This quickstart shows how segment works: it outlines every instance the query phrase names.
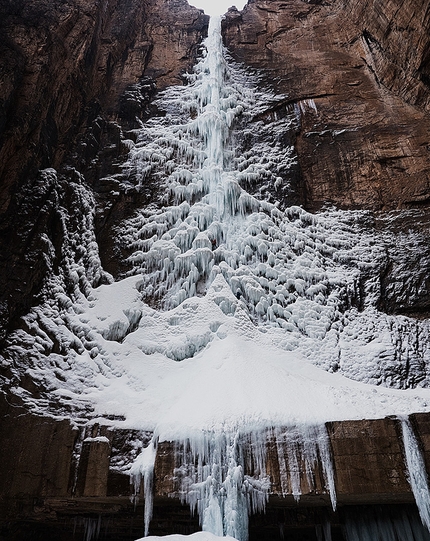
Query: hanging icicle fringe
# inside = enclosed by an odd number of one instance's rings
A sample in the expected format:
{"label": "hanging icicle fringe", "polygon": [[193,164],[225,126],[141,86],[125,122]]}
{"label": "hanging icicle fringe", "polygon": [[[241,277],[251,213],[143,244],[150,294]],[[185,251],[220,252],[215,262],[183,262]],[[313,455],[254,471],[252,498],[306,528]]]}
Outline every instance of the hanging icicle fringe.
{"label": "hanging icicle fringe", "polygon": [[[326,426],[303,426],[257,430],[249,433],[238,430],[233,432],[206,432],[175,442],[174,460],[175,466],[172,475],[177,485],[177,494],[183,503],[189,504],[192,512],[197,512],[203,530],[218,536],[230,536],[240,541],[248,541],[248,515],[264,511],[271,489],[271,480],[267,470],[267,450],[269,445],[274,445],[277,451],[278,472],[283,496],[292,495],[299,502],[304,482],[310,491],[316,490],[315,481],[317,469],[323,472],[325,493],[329,493],[333,508],[337,508],[333,469]],[[153,492],[152,484],[157,445],[155,438],[135,461],[130,472],[136,495],[140,493],[142,480],[145,499],[145,535],[147,535],[152,514]]]}

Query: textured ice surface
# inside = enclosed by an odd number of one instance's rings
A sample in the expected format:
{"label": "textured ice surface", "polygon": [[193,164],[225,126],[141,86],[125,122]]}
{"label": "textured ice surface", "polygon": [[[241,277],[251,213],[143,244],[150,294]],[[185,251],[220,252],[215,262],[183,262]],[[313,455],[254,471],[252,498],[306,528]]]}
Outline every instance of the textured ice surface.
{"label": "textured ice surface", "polygon": [[[248,515],[264,511],[271,489],[271,478],[267,470],[267,444],[269,440],[276,450],[279,467],[279,479],[283,496],[291,493],[296,501],[300,501],[301,489],[304,481],[311,491],[316,490],[315,479],[318,466],[322,467],[324,481],[322,489],[331,496],[332,506],[336,509],[336,492],[328,437],[325,426],[298,425],[265,429],[247,427],[245,431],[235,430],[190,431],[188,438],[176,439],[172,457],[174,482],[178,485],[177,494],[181,501],[190,505],[192,512],[197,511],[202,529],[220,536],[229,535],[240,541],[248,540]],[[136,496],[143,482],[145,501],[145,532],[148,532],[152,511],[152,483],[156,451],[159,438],[157,430],[152,440],[133,463],[130,473]]]}
{"label": "textured ice surface", "polygon": [[409,482],[416,501],[422,523],[430,532],[430,493],[426,468],[424,460],[411,424],[407,418],[402,418],[402,431],[406,462]]}
{"label": "textured ice surface", "polygon": [[344,531],[347,541],[392,541],[396,539],[403,541],[429,541],[430,535],[420,522],[418,514],[406,508],[401,510],[397,509],[393,510],[384,510],[382,506],[378,508],[370,506],[359,511],[346,511],[345,516],[345,526]]}

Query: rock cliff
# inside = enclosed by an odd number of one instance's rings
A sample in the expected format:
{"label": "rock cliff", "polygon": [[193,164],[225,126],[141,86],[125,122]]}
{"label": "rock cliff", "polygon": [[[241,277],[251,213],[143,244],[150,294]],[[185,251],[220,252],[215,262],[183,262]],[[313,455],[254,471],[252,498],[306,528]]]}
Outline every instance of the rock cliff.
{"label": "rock cliff", "polygon": [[429,37],[430,13],[427,1],[386,2],[349,0],[310,1],[294,0],[287,2],[272,0],[251,0],[242,12],[230,9],[224,23],[226,45],[236,59],[254,67],[265,70],[277,91],[285,95],[285,105],[296,104],[301,110],[301,124],[297,134],[296,148],[305,186],[305,203],[308,208],[315,209],[326,203],[348,208],[391,209],[427,205],[430,198],[429,176],[430,172],[429,147],[430,136],[428,119],[430,110],[429,65]]}
{"label": "rock cliff", "polygon": [[[6,345],[1,364],[5,395],[13,386],[17,391],[0,402],[0,413],[5,420],[0,447],[4,456],[1,507],[7,523],[5,539],[53,535],[72,540],[75,529],[88,541],[103,525],[111,524],[106,539],[132,539],[142,534],[141,503],[138,520],[130,501],[129,478],[124,473],[124,456],[131,462],[149,435],[92,423],[78,429],[64,418],[68,413],[84,425],[93,413],[83,397],[82,403],[73,403],[63,382],[67,376],[85,396],[91,377],[112,370],[101,343],[120,343],[139,326],[139,310],[120,313],[127,319],[108,321],[98,344],[97,329],[81,318],[82,298],[95,303],[91,288],[114,281],[130,269],[118,240],[119,223],[151,205],[158,210],[164,203],[156,174],[148,176],[144,184],[130,182],[122,166],[135,142],[137,128],[166,114],[154,101],[158,91],[183,82],[185,73],[194,64],[209,18],[183,0],[31,0],[4,0],[0,6],[0,336]],[[223,22],[224,40],[232,56],[265,88],[272,87],[275,97],[250,120],[251,128],[243,131],[239,119],[235,140],[244,161],[265,136],[267,145],[292,149],[286,165],[250,190],[282,208],[294,203],[315,212],[325,205],[364,212],[321,214],[321,224],[335,217],[341,241],[333,235],[324,251],[355,274],[329,322],[336,362],[330,356],[323,368],[353,378],[367,370],[368,382],[402,389],[424,385],[429,381],[430,248],[428,244],[430,191],[430,8],[426,0],[365,0],[251,0],[242,12],[231,8]],[[327,423],[340,504],[345,506],[378,503],[413,507],[413,496],[405,475],[404,448],[397,419]],[[297,510],[288,485],[288,497],[281,499],[280,456],[273,443],[267,454],[272,486],[267,527],[262,516],[255,518],[253,535],[268,539],[270,528],[278,529],[271,539],[312,528],[306,539],[324,539],[317,533],[329,516],[336,529],[334,539],[344,539],[340,526],[350,521],[344,509],[332,514],[321,471],[311,491],[303,480],[304,507]],[[196,520],[166,497],[175,492],[172,443],[163,444],[156,462],[156,533],[191,532],[199,528]],[[317,234],[312,245],[304,233],[317,228],[311,215],[294,206],[289,222],[299,222],[300,233],[289,258],[316,252],[323,244]],[[428,413],[412,417],[428,470],[430,455]],[[379,361],[366,369],[368,347],[384,336]],[[75,373],[71,357],[81,356],[95,371]],[[272,128],[276,119],[294,118],[281,135]],[[206,253],[217,250],[217,239],[204,238]],[[25,408],[39,401],[43,405],[36,416]],[[41,411],[63,415],[62,420],[40,416]],[[42,379],[40,366],[57,380]],[[291,284],[291,299],[302,299]],[[351,513],[363,518],[364,511],[353,507]],[[277,273],[268,263],[260,272]],[[78,298],[72,318],[67,311]],[[144,231],[131,240],[138,246]],[[386,517],[401,508],[385,509]],[[268,294],[271,282],[262,276]]]}
{"label": "rock cliff", "polygon": [[[79,222],[79,210],[72,186],[83,181],[91,186],[98,207],[94,217],[96,238],[105,270],[116,276],[121,269],[121,257],[112,241],[115,224],[158,196],[149,182],[146,192],[111,195],[119,190],[113,178],[128,150],[121,141],[134,135],[130,131],[153,113],[150,106],[156,90],[180,81],[183,74],[193,64],[202,37],[207,30],[208,18],[184,1],[154,2],[100,3],[72,0],[58,4],[39,0],[30,4],[22,1],[2,3],[0,28],[1,44],[0,183],[1,281],[0,316],[2,337],[35,302],[47,275],[62,264],[65,223],[60,209],[66,209],[71,223]],[[231,8],[224,22],[225,42],[235,59],[262,70],[281,98],[267,110],[266,117],[294,107],[300,112],[298,124],[285,138],[294,143],[298,163],[287,173],[295,195],[290,200],[315,210],[328,202],[344,208],[386,209],[427,207],[430,200],[429,65],[428,53],[429,17],[427,2],[390,2],[382,9],[378,3],[341,0],[326,2],[251,1],[241,13]],[[416,287],[420,292],[419,308],[407,300],[381,299],[380,304],[390,312],[427,312],[427,288]],[[39,173],[44,168],[55,168],[60,174],[55,177]],[[392,290],[390,274],[383,276],[384,290]],[[426,282],[420,270],[417,283]],[[386,267],[399,266],[390,260]]]}

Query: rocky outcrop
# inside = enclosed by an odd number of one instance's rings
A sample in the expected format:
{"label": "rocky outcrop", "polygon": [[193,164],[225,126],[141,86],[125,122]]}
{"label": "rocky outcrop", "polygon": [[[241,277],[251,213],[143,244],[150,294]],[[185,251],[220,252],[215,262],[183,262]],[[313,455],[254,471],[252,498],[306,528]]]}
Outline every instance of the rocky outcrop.
{"label": "rocky outcrop", "polygon": [[39,0],[30,4],[24,1],[2,3],[0,32],[2,45],[1,110],[1,210],[6,210],[16,182],[23,179],[36,169],[47,167],[59,167],[76,134],[86,126],[98,107],[113,117],[118,114],[120,96],[128,86],[139,83],[144,75],[158,81],[158,88],[181,81],[181,74],[194,63],[195,53],[208,20],[199,10],[190,7],[185,0],[171,0],[167,3],[129,0],[121,5],[115,0],[102,3],[74,0],[58,3]]}
{"label": "rocky outcrop", "polygon": [[295,104],[300,112],[301,125],[295,143],[306,193],[304,202],[308,208],[315,209],[326,203],[348,208],[387,209],[426,205],[430,202],[430,133],[429,129],[430,93],[428,82],[429,60],[428,56],[430,15],[427,1],[390,2],[381,4],[372,0],[332,0],[327,2],[295,0],[290,2],[253,0],[240,12],[230,9],[224,23],[225,41],[234,58],[251,66],[265,70],[276,91],[284,96],[284,105]]}
{"label": "rocky outcrop", "polygon": [[[76,176],[71,169],[76,168],[97,192],[107,188],[98,182],[117,157],[127,151],[120,144],[121,128],[133,127],[136,119],[146,117],[149,100],[158,88],[182,82],[182,74],[193,65],[197,50],[207,27],[208,19],[201,11],[189,6],[186,0],[142,1],[137,0],[97,2],[85,0],[69,0],[62,2],[39,0],[32,2],[7,0],[0,5],[0,250],[0,280],[2,287],[0,302],[0,317],[1,337],[16,318],[27,311],[33,303],[51,266],[59,266],[60,260],[53,261],[47,245],[51,243],[60,251],[64,232],[59,224],[59,209],[70,210],[69,202],[64,196]],[[41,179],[38,171],[45,168],[64,169],[63,177],[54,183]]]}

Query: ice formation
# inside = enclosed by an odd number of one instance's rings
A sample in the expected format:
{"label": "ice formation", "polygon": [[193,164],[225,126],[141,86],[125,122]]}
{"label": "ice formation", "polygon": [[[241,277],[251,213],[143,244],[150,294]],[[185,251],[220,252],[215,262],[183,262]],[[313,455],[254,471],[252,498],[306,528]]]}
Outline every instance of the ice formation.
{"label": "ice formation", "polygon": [[419,448],[417,440],[410,422],[408,418],[402,418],[402,432],[408,475],[408,479],[412,489],[422,522],[430,532],[430,493],[426,469],[424,459]]}
{"label": "ice formation", "polygon": [[[429,410],[429,323],[380,311],[381,277],[387,251],[400,237],[392,230],[377,234],[366,224],[373,219],[369,213],[327,210],[315,216],[288,202],[293,191],[286,180],[288,171],[296,166],[293,146],[287,143],[285,134],[299,126],[301,115],[318,115],[318,105],[312,98],[292,105],[286,96],[277,96],[261,88],[258,77],[230,61],[222,46],[219,19],[213,17],[203,54],[186,86],[172,87],[160,93],[154,105],[161,112],[139,128],[136,142],[124,141],[131,151],[119,177],[122,191],[134,193],[156,187],[151,204],[117,227],[117,248],[128,253],[126,273],[115,282],[101,267],[94,230],[94,202],[81,177],[76,175],[77,207],[85,209],[84,221],[63,215],[65,265],[46,283],[45,299],[24,318],[22,328],[9,337],[3,364],[8,370],[6,385],[38,411],[71,415],[80,422],[101,417],[104,423],[155,433],[153,439],[129,469],[138,494],[141,481],[144,485],[146,534],[151,516],[152,478],[157,445],[164,441],[177,441],[177,469],[181,498],[197,510],[204,530],[246,541],[248,513],[264,508],[270,488],[265,464],[266,442],[270,439],[277,449],[282,492],[299,498],[304,474],[310,487],[316,462],[323,465],[324,489],[336,504],[333,474],[324,423],[329,420],[376,418]],[[404,428],[409,470],[421,467],[407,423]],[[424,522],[429,526],[428,511],[422,501],[422,477],[410,476]],[[56,172],[45,170],[45,178],[56,183]],[[35,382],[39,392],[33,393],[28,380]],[[405,243],[415,242],[411,232]]]}
{"label": "ice formation", "polygon": [[429,538],[429,532],[423,528],[418,513],[413,513],[409,510],[404,509],[400,511],[396,510],[395,512],[385,511],[381,508],[375,509],[368,508],[358,513],[347,512],[345,523],[345,534],[347,541],[391,541],[395,540],[404,541],[427,541]]}
{"label": "ice formation", "polygon": [[144,523],[145,527],[144,534],[146,537],[148,534],[150,521],[152,517],[153,493],[153,478],[154,468],[157,450],[157,444],[156,440],[152,439],[149,444],[140,454],[133,464],[130,470],[131,479],[134,485],[135,499],[137,498],[137,495],[140,490],[140,486],[143,480],[144,486],[144,496],[145,500],[144,519]]}
{"label": "ice formation", "polygon": [[[193,512],[197,511],[203,531],[219,536],[230,536],[240,541],[248,540],[248,514],[264,511],[271,487],[270,475],[267,471],[267,446],[270,441],[276,450],[282,495],[292,494],[296,501],[300,500],[304,481],[311,491],[315,490],[315,474],[318,464],[322,465],[325,489],[330,495],[332,506],[336,509],[336,498],[333,470],[327,433],[324,426],[302,426],[276,427],[251,431],[249,426],[246,431],[203,431],[183,440],[176,440],[174,455],[175,468],[174,476],[178,485],[178,494],[183,503],[189,504]],[[156,436],[133,463],[130,473],[137,495],[143,480],[145,504],[145,535],[147,535],[152,514],[152,482],[158,441]]]}

